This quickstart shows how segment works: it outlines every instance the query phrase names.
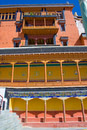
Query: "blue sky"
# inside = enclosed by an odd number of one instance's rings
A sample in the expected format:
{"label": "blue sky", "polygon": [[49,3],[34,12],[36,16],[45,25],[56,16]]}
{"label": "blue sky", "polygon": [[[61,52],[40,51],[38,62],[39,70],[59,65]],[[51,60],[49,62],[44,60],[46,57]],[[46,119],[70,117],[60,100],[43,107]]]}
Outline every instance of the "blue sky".
{"label": "blue sky", "polygon": [[68,2],[74,4],[75,6],[73,10],[73,13],[76,12],[79,14],[77,15],[81,15],[80,8],[78,0],[0,0],[0,5],[4,5],[13,4],[47,4],[52,3],[53,4],[60,3],[64,3]]}

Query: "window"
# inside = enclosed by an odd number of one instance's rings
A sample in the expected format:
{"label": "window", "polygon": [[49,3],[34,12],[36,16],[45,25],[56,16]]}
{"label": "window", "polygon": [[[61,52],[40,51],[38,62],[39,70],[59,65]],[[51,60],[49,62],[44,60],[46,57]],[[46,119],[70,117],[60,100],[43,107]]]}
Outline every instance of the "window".
{"label": "window", "polygon": [[35,45],[35,40],[33,39],[29,39],[28,41],[28,45]]}
{"label": "window", "polygon": [[3,20],[15,20],[15,12],[11,13],[2,13],[2,16],[0,13],[0,19]]}
{"label": "window", "polygon": [[68,45],[68,41],[61,41],[61,42],[63,46],[67,46]]}
{"label": "window", "polygon": [[61,31],[65,31],[65,24],[60,24],[60,27]]}
{"label": "window", "polygon": [[68,37],[61,37],[60,39],[63,46],[67,46],[68,44]]}

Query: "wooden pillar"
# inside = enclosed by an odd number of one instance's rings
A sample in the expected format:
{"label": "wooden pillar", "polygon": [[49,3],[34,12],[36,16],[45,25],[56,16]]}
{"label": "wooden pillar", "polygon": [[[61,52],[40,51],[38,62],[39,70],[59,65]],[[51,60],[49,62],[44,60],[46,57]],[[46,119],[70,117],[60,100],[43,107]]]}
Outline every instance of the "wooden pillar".
{"label": "wooden pillar", "polygon": [[44,26],[46,26],[46,18],[44,18]]}
{"label": "wooden pillar", "polygon": [[46,122],[46,98],[44,101],[44,122]]}
{"label": "wooden pillar", "polygon": [[44,45],[47,45],[46,40],[46,38],[44,38]]}
{"label": "wooden pillar", "polygon": [[61,71],[61,80],[63,84],[64,81],[63,76],[63,72],[62,61],[60,61],[60,65]]}
{"label": "wooden pillar", "polygon": [[79,67],[78,63],[80,62],[78,61],[76,61],[78,74],[79,82],[81,82],[81,77]]}
{"label": "wooden pillar", "polygon": [[46,64],[47,62],[46,61],[44,62],[45,66],[45,83],[47,83],[47,71]]}
{"label": "wooden pillar", "polygon": [[28,100],[26,100],[26,109],[25,118],[25,122],[27,122],[28,114]]}
{"label": "wooden pillar", "polygon": [[11,20],[13,20],[13,13],[11,13]]}
{"label": "wooden pillar", "polygon": [[83,120],[85,123],[85,115],[84,108],[83,99],[79,99],[81,100],[81,106],[82,110]]}
{"label": "wooden pillar", "polygon": [[34,28],[35,26],[35,17],[33,20]]}
{"label": "wooden pillar", "polygon": [[63,98],[63,114],[64,122],[66,122],[65,115],[65,100]]}
{"label": "wooden pillar", "polygon": [[35,45],[37,45],[37,37],[35,40]]}
{"label": "wooden pillar", "polygon": [[27,62],[28,66],[28,70],[27,79],[27,83],[29,83],[30,75],[30,62]]}
{"label": "wooden pillar", "polygon": [[16,63],[12,62],[11,65],[12,63],[12,74],[11,81],[13,84],[14,76],[14,64]]}

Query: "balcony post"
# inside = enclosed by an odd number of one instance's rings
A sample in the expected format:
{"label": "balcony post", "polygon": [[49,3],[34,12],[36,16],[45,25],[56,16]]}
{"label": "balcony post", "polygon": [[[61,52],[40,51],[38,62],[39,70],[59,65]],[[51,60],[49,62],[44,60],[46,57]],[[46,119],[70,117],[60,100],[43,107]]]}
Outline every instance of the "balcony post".
{"label": "balcony post", "polygon": [[77,59],[76,61],[78,74],[79,82],[81,82],[81,77],[79,67],[79,63],[78,65],[79,61]]}
{"label": "balcony post", "polygon": [[14,76],[14,64],[16,63],[12,62],[11,65],[12,63],[12,74],[11,81],[13,84]]}
{"label": "balcony post", "polygon": [[34,28],[35,26],[35,17],[33,20]]}
{"label": "balcony post", "polygon": [[46,65],[47,61],[43,61],[43,62],[45,66],[45,83],[47,83],[47,70]]}
{"label": "balcony post", "polygon": [[46,18],[44,18],[44,26],[46,26]]}
{"label": "balcony post", "polygon": [[61,76],[62,84],[64,81],[63,75],[63,71],[62,62],[64,61],[60,61],[60,65],[61,71]]}
{"label": "balcony post", "polygon": [[29,83],[30,73],[30,62],[27,62],[28,66],[28,72],[27,79],[27,83]]}
{"label": "balcony post", "polygon": [[83,118],[83,122],[85,122],[85,115],[84,108],[83,99],[80,99],[81,101],[82,112]]}

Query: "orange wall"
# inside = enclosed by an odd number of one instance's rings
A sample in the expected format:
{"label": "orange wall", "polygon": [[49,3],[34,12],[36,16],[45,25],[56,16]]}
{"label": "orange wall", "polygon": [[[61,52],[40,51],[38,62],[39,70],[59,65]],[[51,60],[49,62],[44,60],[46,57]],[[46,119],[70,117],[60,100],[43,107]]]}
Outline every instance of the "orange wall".
{"label": "orange wall", "polygon": [[23,42],[24,39],[24,35],[20,32],[21,33],[16,32],[16,26],[15,22],[17,21],[1,21],[0,32],[0,48],[5,48],[14,47],[13,40],[13,38],[21,37]]}
{"label": "orange wall", "polygon": [[81,44],[80,41],[79,39],[78,41],[79,37],[79,33],[77,28],[76,25],[72,12],[72,11],[69,10],[65,10],[65,14],[64,12],[65,16],[65,19],[66,31],[61,31],[60,28],[59,23],[58,26],[59,30],[58,31],[56,41],[57,41],[57,45],[63,46],[62,45],[60,39],[60,37],[68,37],[68,42],[69,44],[67,45],[71,46]]}

